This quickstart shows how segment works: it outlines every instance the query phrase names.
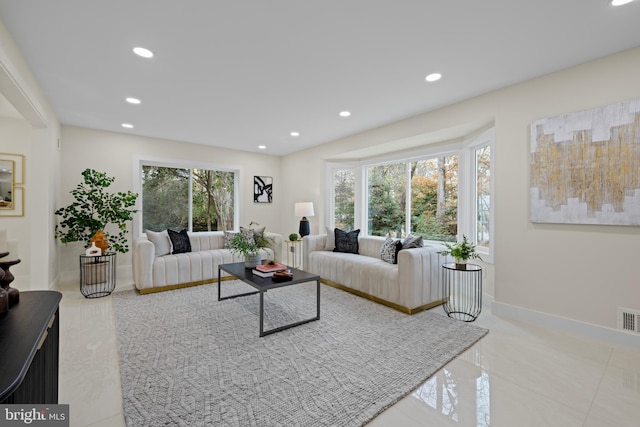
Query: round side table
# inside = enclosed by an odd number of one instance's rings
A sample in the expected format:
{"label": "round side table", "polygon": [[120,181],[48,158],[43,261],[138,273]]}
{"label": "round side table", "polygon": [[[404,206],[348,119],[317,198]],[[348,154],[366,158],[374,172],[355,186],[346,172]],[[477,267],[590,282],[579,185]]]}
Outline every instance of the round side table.
{"label": "round side table", "polygon": [[112,252],[103,255],[95,256],[80,255],[80,292],[87,298],[97,298],[109,295],[113,292],[116,286],[116,253]]}
{"label": "round side table", "polygon": [[443,296],[445,300],[443,307],[448,316],[455,319],[470,322],[476,320],[481,311],[482,301],[482,268],[474,264],[466,264],[466,269],[457,269],[455,263],[446,263],[442,265],[443,271]]}

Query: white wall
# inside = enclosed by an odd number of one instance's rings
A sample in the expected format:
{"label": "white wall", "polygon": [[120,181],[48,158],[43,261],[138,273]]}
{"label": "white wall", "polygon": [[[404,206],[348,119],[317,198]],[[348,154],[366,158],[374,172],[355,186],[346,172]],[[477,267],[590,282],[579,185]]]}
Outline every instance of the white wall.
{"label": "white wall", "polygon": [[[25,188],[25,216],[21,217],[10,217],[0,216],[0,228],[7,230],[7,239],[18,243],[18,254],[10,254],[10,258],[21,258],[21,263],[11,267],[11,271],[16,277],[15,284],[17,289],[21,289],[21,286],[29,281],[30,259],[28,255],[30,251],[30,220],[32,212],[31,209],[27,209],[30,192]],[[31,160],[31,132],[29,124],[24,119],[7,117],[0,117],[0,153],[24,154],[25,158]]]}
{"label": "white wall", "polygon": [[[496,192],[494,200],[496,209],[495,266],[486,266],[485,288],[499,303],[609,328],[616,328],[616,307],[624,307],[640,310],[640,282],[635,266],[640,250],[640,227],[560,225],[533,224],[529,220],[529,125],[536,119],[595,107],[633,98],[640,98],[640,48],[638,48],[523,83],[399,122],[287,156],[283,160],[283,179],[289,183],[286,205],[305,198],[313,201],[318,215],[311,220],[312,233],[318,233],[329,222],[325,214],[325,161],[345,153],[418,135],[478,123],[495,121],[496,145],[494,156],[496,164]],[[297,220],[285,210],[282,227],[292,227]]]}
{"label": "white wall", "polygon": [[[134,190],[134,159],[139,158],[161,159],[222,165],[240,169],[240,225],[247,225],[252,221],[257,222],[269,231],[280,233],[281,201],[285,192],[285,186],[281,176],[281,158],[272,156],[159,139],[142,137],[69,126],[62,126],[62,154],[61,201],[58,207],[66,206],[73,200],[69,193],[82,179],[81,173],[86,167],[98,170],[116,178],[114,184],[109,188],[110,192]],[[58,243],[61,259],[61,267],[64,281],[78,281],[78,255],[84,251],[82,243],[65,245]],[[253,175],[273,176],[274,188],[274,204],[253,204]],[[131,278],[131,252],[124,254],[118,254],[118,284],[129,282]],[[129,241],[132,237],[132,226],[129,226]]]}
{"label": "white wall", "polygon": [[[52,237],[54,224],[50,209],[56,202],[60,162],[57,144],[59,133],[59,123],[43,92],[4,24],[0,23],[0,92],[23,119],[8,118],[4,117],[0,124],[3,129],[3,137],[0,141],[0,152],[7,152],[25,155],[25,216],[18,218],[0,218],[0,227],[6,228],[9,239],[18,241],[21,263],[11,268],[17,278],[13,284],[18,290],[46,289],[52,286],[57,276],[57,260]],[[5,132],[9,134],[10,138],[4,138]]]}

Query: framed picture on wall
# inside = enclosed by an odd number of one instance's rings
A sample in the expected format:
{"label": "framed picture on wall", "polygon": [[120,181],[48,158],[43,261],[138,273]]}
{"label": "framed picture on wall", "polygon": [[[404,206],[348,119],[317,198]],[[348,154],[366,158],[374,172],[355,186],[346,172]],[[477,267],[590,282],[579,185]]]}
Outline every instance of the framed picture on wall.
{"label": "framed picture on wall", "polygon": [[620,225],[640,226],[640,143],[640,98],[581,111],[537,120],[531,124],[530,157],[530,219],[536,223]]}
{"label": "framed picture on wall", "polygon": [[265,176],[254,176],[254,203],[272,203],[273,185],[273,178]]}

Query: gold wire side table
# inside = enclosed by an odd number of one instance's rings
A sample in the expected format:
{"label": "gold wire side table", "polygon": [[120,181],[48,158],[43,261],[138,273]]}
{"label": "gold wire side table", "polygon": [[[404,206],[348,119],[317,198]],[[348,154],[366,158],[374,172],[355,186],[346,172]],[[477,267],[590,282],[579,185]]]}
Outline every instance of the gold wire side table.
{"label": "gold wire side table", "polygon": [[302,240],[296,240],[294,241],[286,240],[287,261],[287,265],[288,265],[294,268],[301,268],[302,260]]}

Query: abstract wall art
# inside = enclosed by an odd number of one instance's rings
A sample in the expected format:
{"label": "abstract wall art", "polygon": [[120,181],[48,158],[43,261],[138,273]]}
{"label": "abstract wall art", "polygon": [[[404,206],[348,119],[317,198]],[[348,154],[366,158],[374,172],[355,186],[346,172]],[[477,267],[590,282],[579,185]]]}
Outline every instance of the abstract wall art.
{"label": "abstract wall art", "polygon": [[640,100],[630,100],[589,110],[536,120],[531,124],[530,157],[530,220],[535,223],[624,225],[640,225]]}
{"label": "abstract wall art", "polygon": [[272,203],[273,183],[273,178],[265,176],[254,176],[254,203]]}

